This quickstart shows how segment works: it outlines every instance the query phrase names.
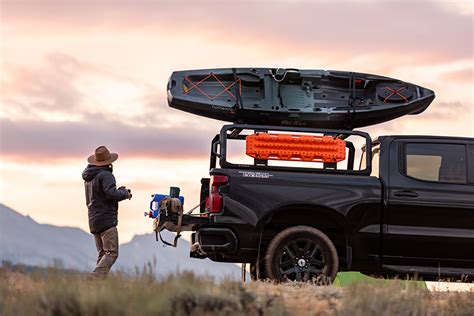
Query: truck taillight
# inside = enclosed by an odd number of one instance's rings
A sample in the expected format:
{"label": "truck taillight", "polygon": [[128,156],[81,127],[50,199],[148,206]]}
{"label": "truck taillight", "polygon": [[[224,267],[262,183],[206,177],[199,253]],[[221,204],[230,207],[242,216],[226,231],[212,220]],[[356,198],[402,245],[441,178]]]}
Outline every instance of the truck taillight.
{"label": "truck taillight", "polygon": [[217,213],[222,211],[223,205],[223,198],[221,194],[219,192],[219,187],[220,187],[227,184],[228,182],[228,176],[215,175],[210,177],[210,193],[209,212],[213,213]]}

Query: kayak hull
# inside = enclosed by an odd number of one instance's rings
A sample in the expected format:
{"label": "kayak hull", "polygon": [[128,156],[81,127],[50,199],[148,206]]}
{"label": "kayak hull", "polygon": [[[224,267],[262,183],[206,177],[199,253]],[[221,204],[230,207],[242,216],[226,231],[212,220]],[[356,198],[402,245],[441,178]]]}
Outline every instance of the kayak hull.
{"label": "kayak hull", "polygon": [[367,74],[347,72],[318,70],[286,70],[282,71],[269,68],[229,68],[225,69],[210,69],[173,72],[168,84],[168,103],[170,107],[201,116],[234,123],[281,126],[298,126],[324,128],[354,128],[368,126],[392,120],[402,116],[422,113],[431,103],[436,95],[431,90],[395,79]]}

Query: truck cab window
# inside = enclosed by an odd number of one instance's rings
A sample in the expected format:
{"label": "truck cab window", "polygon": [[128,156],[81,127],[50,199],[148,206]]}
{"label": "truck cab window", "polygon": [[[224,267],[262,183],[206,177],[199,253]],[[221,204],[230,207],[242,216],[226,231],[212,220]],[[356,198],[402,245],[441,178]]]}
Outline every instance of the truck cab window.
{"label": "truck cab window", "polygon": [[467,181],[466,145],[431,143],[407,143],[405,146],[405,174],[416,179],[427,181],[465,184]]}

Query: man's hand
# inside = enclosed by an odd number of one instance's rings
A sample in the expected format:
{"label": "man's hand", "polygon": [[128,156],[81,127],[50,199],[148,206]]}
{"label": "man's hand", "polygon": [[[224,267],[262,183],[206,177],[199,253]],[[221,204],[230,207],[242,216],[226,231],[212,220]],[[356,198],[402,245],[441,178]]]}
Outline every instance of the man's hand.
{"label": "man's hand", "polygon": [[126,190],[128,195],[127,194],[127,199],[131,200],[130,199],[132,198],[132,194],[130,189],[128,189],[124,186],[121,186],[117,189],[122,190],[120,189]]}

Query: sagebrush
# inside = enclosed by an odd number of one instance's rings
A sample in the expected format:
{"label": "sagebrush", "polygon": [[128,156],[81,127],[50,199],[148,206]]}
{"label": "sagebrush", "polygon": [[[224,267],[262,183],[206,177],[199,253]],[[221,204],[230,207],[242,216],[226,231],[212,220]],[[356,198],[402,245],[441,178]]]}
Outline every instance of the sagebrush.
{"label": "sagebrush", "polygon": [[369,315],[474,315],[474,293],[431,293],[426,290],[395,281],[383,286],[378,285],[358,284],[342,289],[333,287],[299,283],[276,284],[269,282],[243,283],[229,280],[217,282],[208,277],[199,277],[189,273],[180,273],[157,281],[149,272],[132,277],[114,273],[105,281],[89,281],[85,275],[77,273],[67,273],[52,269],[30,272],[14,272],[0,267],[0,316],[19,315],[168,315]]}

